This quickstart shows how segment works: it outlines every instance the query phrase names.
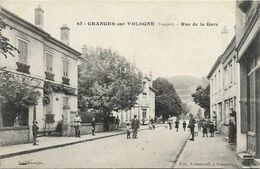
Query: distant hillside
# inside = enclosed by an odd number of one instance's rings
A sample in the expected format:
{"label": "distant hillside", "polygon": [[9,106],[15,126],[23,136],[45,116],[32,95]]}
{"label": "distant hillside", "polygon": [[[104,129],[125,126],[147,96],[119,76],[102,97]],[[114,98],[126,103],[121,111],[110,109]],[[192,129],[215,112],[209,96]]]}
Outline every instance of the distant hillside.
{"label": "distant hillside", "polygon": [[192,76],[175,76],[167,78],[174,86],[176,90],[179,95],[183,100],[185,102],[184,100],[192,100],[191,94],[194,93],[198,85],[203,85],[201,86],[206,87],[208,83],[209,83],[207,79],[203,77],[203,78],[200,79],[196,77]]}
{"label": "distant hillside", "polygon": [[200,83],[201,85],[201,79],[197,78],[198,77],[188,76],[175,76],[167,78],[174,86],[177,89],[175,90],[180,89],[189,89],[194,87],[195,86],[197,87]]}
{"label": "distant hillside", "polygon": [[199,110],[200,109],[199,106],[194,103],[191,94],[194,93],[197,87],[197,86],[201,85],[205,88],[209,83],[207,79],[204,77],[200,79],[196,77],[192,76],[175,76],[167,78],[174,86],[177,92],[183,103],[185,103],[188,107],[191,113],[192,113],[196,114]]}

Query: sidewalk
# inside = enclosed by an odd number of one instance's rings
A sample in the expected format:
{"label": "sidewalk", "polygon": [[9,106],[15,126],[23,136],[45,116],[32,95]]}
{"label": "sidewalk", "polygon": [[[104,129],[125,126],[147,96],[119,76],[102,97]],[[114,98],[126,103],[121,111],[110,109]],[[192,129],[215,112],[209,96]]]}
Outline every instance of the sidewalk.
{"label": "sidewalk", "polygon": [[[83,135],[79,138],[71,137],[41,137],[37,138],[37,143],[40,145],[33,146],[32,143],[15,145],[6,146],[0,147],[0,159],[16,156],[18,155],[31,153],[49,149],[66,146],[79,143],[105,138],[119,135],[126,134],[126,132],[125,128],[118,128],[120,129],[114,131],[108,132],[96,133],[96,135],[95,136],[89,135]],[[142,127],[138,130],[144,130],[148,129],[148,126],[140,126]]]}
{"label": "sidewalk", "polygon": [[203,138],[201,133],[200,132],[198,137],[195,137],[195,141],[188,141],[180,156],[175,165],[174,168],[240,168],[240,164],[237,158],[236,154],[232,149],[230,145],[225,141],[223,136],[218,134],[213,137],[208,137]]}

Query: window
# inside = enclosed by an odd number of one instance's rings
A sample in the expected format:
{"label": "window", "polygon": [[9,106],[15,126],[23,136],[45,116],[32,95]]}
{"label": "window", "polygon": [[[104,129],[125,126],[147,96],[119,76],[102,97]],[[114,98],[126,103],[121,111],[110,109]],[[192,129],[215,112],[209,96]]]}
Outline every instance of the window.
{"label": "window", "polygon": [[146,109],[142,109],[142,113],[143,119],[146,119]]}
{"label": "window", "polygon": [[233,65],[232,60],[229,64],[229,68],[230,66],[229,70],[229,74],[230,84],[234,83],[233,82]]}
{"label": "window", "polygon": [[51,54],[47,53],[46,54],[46,71],[51,72],[53,71],[53,56]]}
{"label": "window", "polygon": [[147,98],[147,93],[142,93],[143,98]]}
{"label": "window", "polygon": [[68,77],[68,68],[69,64],[68,66],[68,61],[65,61],[64,59],[63,64],[63,75],[64,77]]}
{"label": "window", "polygon": [[18,51],[19,49],[20,53],[18,53],[18,62],[25,64],[27,64],[28,60],[28,42],[24,41],[25,40],[18,39]]}

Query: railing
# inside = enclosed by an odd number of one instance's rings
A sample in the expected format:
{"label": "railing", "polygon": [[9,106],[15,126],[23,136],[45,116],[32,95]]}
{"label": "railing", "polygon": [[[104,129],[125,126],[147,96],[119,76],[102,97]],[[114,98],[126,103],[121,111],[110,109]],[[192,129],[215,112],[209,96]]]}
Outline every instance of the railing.
{"label": "railing", "polygon": [[24,73],[30,74],[29,70],[30,68],[30,66],[23,63],[17,62],[16,63],[17,67],[16,71]]}
{"label": "railing", "polygon": [[69,84],[70,80],[70,79],[66,77],[62,77],[62,83],[66,85],[71,85]]}
{"label": "railing", "polygon": [[50,72],[47,72],[46,70],[45,74],[45,76],[46,74],[45,79],[49,80],[54,81],[54,76],[56,75]]}

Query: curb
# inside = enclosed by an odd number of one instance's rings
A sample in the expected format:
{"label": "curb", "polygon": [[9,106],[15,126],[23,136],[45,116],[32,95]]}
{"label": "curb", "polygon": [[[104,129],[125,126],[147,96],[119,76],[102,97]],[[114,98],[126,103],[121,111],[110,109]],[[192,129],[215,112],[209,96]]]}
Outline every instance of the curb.
{"label": "curb", "polygon": [[[66,143],[50,146],[43,147],[29,150],[26,150],[18,152],[12,153],[1,155],[0,154],[0,159],[8,158],[20,155],[33,153],[36,152],[42,151],[46,150],[51,149],[62,147],[63,147],[75,144],[86,142],[97,140],[111,137],[121,135],[126,134],[126,131],[122,131],[124,132],[121,132],[109,135],[97,137],[95,138],[90,138],[83,140],[76,141],[72,142]],[[144,129],[139,129],[139,131],[146,130],[148,130],[148,128],[142,128]],[[161,126],[156,126],[159,127]]]}
{"label": "curb", "polygon": [[177,155],[175,159],[172,161],[173,165],[172,164],[171,168],[175,168],[177,162],[184,149],[185,148],[190,136],[189,134],[186,139],[183,144],[182,144],[180,149],[177,151]]}

